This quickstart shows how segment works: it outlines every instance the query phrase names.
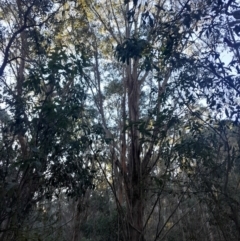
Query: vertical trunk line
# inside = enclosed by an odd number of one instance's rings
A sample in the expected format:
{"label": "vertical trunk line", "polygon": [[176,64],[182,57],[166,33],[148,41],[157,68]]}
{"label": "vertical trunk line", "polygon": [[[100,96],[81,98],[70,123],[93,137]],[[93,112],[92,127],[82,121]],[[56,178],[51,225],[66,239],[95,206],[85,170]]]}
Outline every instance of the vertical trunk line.
{"label": "vertical trunk line", "polygon": [[129,194],[130,205],[129,216],[131,217],[130,230],[129,240],[134,241],[140,241],[144,240],[143,229],[143,213],[144,209],[143,204],[143,185],[140,155],[139,134],[137,122],[139,121],[139,111],[140,89],[140,83],[138,80],[137,70],[138,64],[138,59],[134,60],[130,60],[129,66],[127,66],[127,80],[128,102],[128,106],[130,126],[130,138],[129,161],[129,179],[131,190]]}

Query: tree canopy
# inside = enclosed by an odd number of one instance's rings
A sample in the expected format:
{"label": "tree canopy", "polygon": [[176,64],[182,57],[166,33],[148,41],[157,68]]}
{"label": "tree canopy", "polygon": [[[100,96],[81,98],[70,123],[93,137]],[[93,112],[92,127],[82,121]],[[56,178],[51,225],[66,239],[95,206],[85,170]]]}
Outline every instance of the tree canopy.
{"label": "tree canopy", "polygon": [[0,240],[67,240],[71,241],[110,240],[138,241],[213,240],[227,241],[240,239],[239,183],[240,133],[239,119],[240,115],[239,53],[240,43],[240,6],[238,0],[131,0],[74,0],[70,1],[60,0],[43,1],[35,0],[1,0],[0,9],[0,149]]}

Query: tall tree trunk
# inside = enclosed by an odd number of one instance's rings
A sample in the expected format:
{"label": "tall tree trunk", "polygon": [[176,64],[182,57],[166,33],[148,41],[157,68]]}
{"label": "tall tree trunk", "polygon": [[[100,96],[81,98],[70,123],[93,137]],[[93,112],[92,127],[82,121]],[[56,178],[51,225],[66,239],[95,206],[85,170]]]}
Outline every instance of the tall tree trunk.
{"label": "tall tree trunk", "polygon": [[141,160],[140,156],[141,150],[139,142],[139,132],[137,128],[136,122],[139,121],[139,110],[140,88],[140,82],[138,79],[137,71],[138,65],[138,59],[133,61],[132,66],[131,63],[127,67],[127,73],[128,107],[129,113],[130,129],[129,133],[130,139],[128,167],[128,174],[129,178],[128,181],[131,182],[127,184],[128,188],[128,201],[129,199],[128,216],[130,221],[129,232],[129,240],[134,241],[144,241],[143,219],[144,211],[143,186],[144,182],[141,167]]}

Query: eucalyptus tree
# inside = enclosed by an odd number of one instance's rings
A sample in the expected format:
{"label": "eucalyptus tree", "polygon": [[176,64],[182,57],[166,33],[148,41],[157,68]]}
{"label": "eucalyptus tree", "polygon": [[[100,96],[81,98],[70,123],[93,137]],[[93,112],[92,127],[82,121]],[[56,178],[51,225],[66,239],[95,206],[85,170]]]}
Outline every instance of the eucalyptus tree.
{"label": "eucalyptus tree", "polygon": [[195,65],[201,72],[201,76],[194,86],[191,79],[187,80],[189,76],[183,75],[183,84],[190,90],[196,88],[202,91],[196,91],[194,94],[195,98],[206,98],[206,102],[211,114],[204,117],[198,112],[193,111],[190,105],[187,106],[194,116],[200,118],[206,125],[200,132],[194,128],[198,129],[202,125],[191,125],[191,129],[195,137],[187,145],[192,145],[191,150],[187,151],[182,147],[182,152],[188,153],[190,159],[195,159],[197,164],[196,172],[191,179],[196,191],[200,192],[199,197],[201,201],[205,201],[206,210],[208,210],[208,218],[215,227],[218,227],[218,232],[212,233],[212,241],[216,238],[224,240],[239,240],[239,214],[236,210],[239,201],[235,194],[238,193],[238,176],[235,171],[238,167],[239,151],[239,72],[238,68],[239,58],[239,28],[239,1],[227,1],[211,2],[209,6],[211,10],[206,22],[202,24],[199,30],[200,34],[195,38],[199,45],[194,46],[201,53],[201,57],[196,61]]}
{"label": "eucalyptus tree", "polygon": [[[209,72],[205,71],[203,76],[197,65],[197,60],[203,56],[197,49],[201,43],[197,42],[195,35],[201,35],[197,28],[201,28],[210,15],[215,2],[195,1],[180,1],[176,2],[166,1],[109,1],[78,1],[79,6],[85,9],[88,23],[88,31],[93,34],[90,39],[94,53],[92,74],[84,77],[89,80],[94,102],[98,112],[98,122],[99,132],[109,144],[105,144],[97,151],[95,156],[114,193],[126,240],[145,240],[145,235],[152,212],[147,215],[145,207],[149,188],[149,179],[157,173],[157,163],[167,163],[161,166],[161,174],[170,173],[169,164],[175,157],[171,147],[176,131],[175,127],[186,103],[191,104],[196,103],[199,97],[195,93],[200,93],[203,88],[197,81],[207,82],[206,76]],[[105,172],[106,153],[111,165],[112,176]],[[161,228],[157,228],[157,232],[153,239],[157,239],[165,231],[166,223]],[[156,207],[157,201],[150,207],[153,212]],[[151,197],[159,200],[159,192]]]}
{"label": "eucalyptus tree", "polygon": [[[192,187],[187,175],[178,173],[184,168],[186,158],[195,159],[193,155],[203,140],[196,141],[199,130],[206,122],[210,126],[213,117],[218,118],[224,108],[223,103],[228,103],[224,114],[238,121],[238,108],[234,97],[239,95],[237,58],[238,13],[236,1],[180,1],[139,1],[86,0],[64,1],[19,1],[14,2],[4,1],[1,7],[2,22],[1,49],[3,54],[0,69],[1,82],[3,86],[2,101],[7,110],[1,114],[2,136],[1,191],[4,195],[1,224],[1,230],[11,230],[0,238],[7,239],[19,237],[16,231],[19,220],[23,219],[23,211],[31,210],[31,205],[41,200],[43,196],[51,198],[52,194],[58,195],[63,188],[68,195],[78,199],[76,211],[73,240],[79,239],[81,208],[84,202],[83,197],[88,187],[92,187],[92,176],[88,174],[92,167],[96,170],[96,163],[112,190],[121,224],[121,239],[135,241],[146,240],[146,236],[151,240],[165,239],[169,233],[181,219],[182,211],[186,205],[188,192]],[[224,45],[234,52],[234,58],[227,68],[224,64],[219,50]],[[199,110],[194,110],[199,100],[205,101],[212,113],[202,119]],[[195,150],[184,149],[185,139],[189,131],[185,128],[190,130],[193,137],[189,145]],[[201,155],[205,153],[210,161],[209,149],[205,150],[198,155],[199,166],[204,161]]]}
{"label": "eucalyptus tree", "polygon": [[89,119],[85,111],[85,104],[87,87],[81,77],[83,69],[88,67],[87,58],[84,54],[83,45],[75,46],[77,55],[70,54],[71,48],[60,46],[52,34],[56,31],[59,17],[59,11],[66,7],[64,1],[2,1],[0,9],[1,17],[1,63],[0,67],[1,95],[1,132],[0,193],[1,197],[0,206],[0,240],[18,240],[27,238],[24,229],[21,225],[38,203],[45,198],[51,199],[53,195],[57,196],[63,191],[70,197],[83,196],[87,189],[92,186],[92,174],[89,167],[89,162],[86,156],[90,141],[88,137],[88,129]]}

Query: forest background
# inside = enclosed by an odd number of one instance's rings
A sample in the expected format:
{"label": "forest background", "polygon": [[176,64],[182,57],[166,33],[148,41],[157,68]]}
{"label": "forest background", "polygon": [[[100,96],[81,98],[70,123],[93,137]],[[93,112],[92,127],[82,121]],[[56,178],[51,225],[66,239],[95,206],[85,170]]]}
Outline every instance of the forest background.
{"label": "forest background", "polygon": [[240,5],[238,0],[72,0],[0,0],[0,102],[0,241],[14,240],[105,241],[227,241],[240,240],[240,77],[240,52]]}

